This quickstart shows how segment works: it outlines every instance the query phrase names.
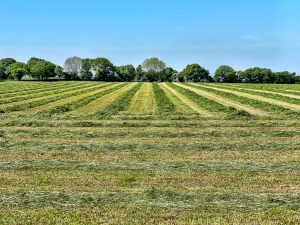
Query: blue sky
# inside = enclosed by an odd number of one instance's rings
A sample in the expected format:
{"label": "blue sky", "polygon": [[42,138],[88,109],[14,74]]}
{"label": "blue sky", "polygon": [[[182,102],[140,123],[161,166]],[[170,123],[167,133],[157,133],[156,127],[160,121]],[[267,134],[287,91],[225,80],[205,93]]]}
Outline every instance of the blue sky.
{"label": "blue sky", "polygon": [[254,66],[270,67],[274,70],[285,70],[294,71],[300,74],[300,1],[294,0],[72,0],[0,0],[1,4],[0,13],[1,24],[0,43],[0,58],[7,57],[13,57],[21,61],[26,61],[32,56],[41,57],[62,65],[67,57],[76,55],[83,58],[90,57],[108,57],[115,65],[131,64],[138,65],[146,58],[155,56],[164,60],[167,64],[179,70],[191,63],[198,63],[206,67],[213,73],[217,66],[224,64],[230,65],[237,69],[243,69]]}

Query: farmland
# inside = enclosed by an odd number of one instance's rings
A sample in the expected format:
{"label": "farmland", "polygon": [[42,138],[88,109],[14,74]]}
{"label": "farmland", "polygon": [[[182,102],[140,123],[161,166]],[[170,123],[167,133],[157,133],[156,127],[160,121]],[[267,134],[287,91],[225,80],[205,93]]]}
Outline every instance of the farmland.
{"label": "farmland", "polygon": [[0,82],[0,224],[178,224],[298,224],[300,220],[300,85],[189,83],[129,83],[77,82]]}

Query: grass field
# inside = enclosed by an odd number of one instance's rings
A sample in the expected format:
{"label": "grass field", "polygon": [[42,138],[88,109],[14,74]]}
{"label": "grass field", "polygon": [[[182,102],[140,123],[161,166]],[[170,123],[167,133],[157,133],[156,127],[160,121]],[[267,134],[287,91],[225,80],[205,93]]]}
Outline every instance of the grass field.
{"label": "grass field", "polygon": [[2,82],[0,88],[0,224],[300,224],[300,85],[215,84],[171,83],[112,83],[90,82]]}

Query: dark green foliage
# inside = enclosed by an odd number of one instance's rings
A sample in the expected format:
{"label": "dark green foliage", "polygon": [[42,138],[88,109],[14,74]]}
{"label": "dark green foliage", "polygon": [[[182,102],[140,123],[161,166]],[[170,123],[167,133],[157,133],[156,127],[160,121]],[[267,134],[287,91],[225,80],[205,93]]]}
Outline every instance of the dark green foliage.
{"label": "dark green foliage", "polygon": [[7,71],[10,77],[13,79],[21,80],[23,76],[27,74],[28,72],[28,68],[26,64],[25,63],[17,62],[15,63],[14,63],[9,66],[8,65]]}
{"label": "dark green foliage", "polygon": [[126,66],[121,66],[117,67],[117,73],[119,76],[121,81],[124,81],[129,82],[134,81],[134,80],[136,76],[136,71],[133,65],[124,65]]}
{"label": "dark green foliage", "polygon": [[16,62],[16,60],[11,58],[5,58],[0,60],[0,80],[5,80],[9,78],[9,74],[7,70],[8,67],[12,64]]}
{"label": "dark green foliage", "polygon": [[275,72],[274,74],[275,78],[274,83],[281,84],[294,84],[296,81],[296,75],[295,73],[291,73],[287,71],[283,71],[285,72]]}
{"label": "dark green foliage", "polygon": [[29,70],[29,74],[34,78],[35,78],[39,80],[46,80],[50,77],[55,77],[56,75],[56,65],[55,65],[52,63],[42,59],[35,58],[31,58],[28,62],[27,65]]}
{"label": "dark green foliage", "polygon": [[135,80],[138,81],[142,81],[143,75],[144,77],[144,72],[142,66],[143,65],[139,65],[136,69],[136,76]]}
{"label": "dark green foliage", "polygon": [[93,78],[92,68],[93,64],[93,60],[91,59],[83,59],[82,62],[81,75],[81,79],[84,80],[92,80]]}
{"label": "dark green foliage", "polygon": [[240,74],[241,80],[242,82],[251,83],[274,83],[274,75],[271,69],[255,67],[256,68],[250,68],[244,71]]}
{"label": "dark green foliage", "polygon": [[117,75],[115,66],[107,59],[105,58],[97,58],[92,60],[92,68],[95,72],[95,80],[102,81],[120,81],[120,79]]}
{"label": "dark green foliage", "polygon": [[199,82],[210,81],[211,79],[209,75],[209,71],[206,69],[202,67],[198,64],[189,64],[181,73],[183,77],[184,77],[186,81],[197,82]]}
{"label": "dark green foliage", "polygon": [[234,69],[231,67],[226,65],[222,65],[216,70],[215,75],[215,81],[219,82],[234,83],[238,82],[239,81],[238,76]]}

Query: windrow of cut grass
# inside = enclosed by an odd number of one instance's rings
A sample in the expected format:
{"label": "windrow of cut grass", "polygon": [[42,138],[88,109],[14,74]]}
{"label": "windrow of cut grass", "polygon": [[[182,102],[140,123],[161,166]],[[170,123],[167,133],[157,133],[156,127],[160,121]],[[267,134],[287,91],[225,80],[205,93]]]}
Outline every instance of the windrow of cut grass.
{"label": "windrow of cut grass", "polygon": [[120,86],[120,84],[115,84],[107,83],[100,86],[96,89],[82,94],[76,94],[76,95],[55,101],[48,104],[43,105],[28,109],[29,110],[22,111],[22,113],[29,114],[39,113],[43,115],[47,114],[50,115],[71,111],[87,103],[96,99],[100,96],[104,95],[108,92],[107,91],[112,89],[115,87]]}
{"label": "windrow of cut grass", "polygon": [[92,117],[95,116],[99,118],[100,118],[103,116],[110,116],[118,114],[118,113],[127,111],[130,105],[132,99],[135,94],[141,89],[142,85],[141,83],[136,83],[128,85],[128,89],[125,89],[125,92],[124,92],[120,95],[114,97],[116,98],[105,107],[104,108],[102,104],[102,110],[98,110],[95,114],[92,115]]}
{"label": "windrow of cut grass", "polygon": [[176,107],[170,100],[165,93],[161,88],[159,84],[155,83],[153,85],[154,95],[157,106],[157,113],[160,114],[166,114],[175,113],[176,109]]}
{"label": "windrow of cut grass", "polygon": [[79,82],[70,82],[67,84],[64,82],[55,83],[55,84],[51,82],[21,82],[10,81],[6,82],[1,82],[0,85],[0,94],[14,94],[16,93],[29,91],[38,90],[42,88],[54,87],[55,86],[60,85],[64,86],[71,85]]}
{"label": "windrow of cut grass", "polygon": [[254,107],[245,105],[233,100],[230,100],[226,98],[224,98],[218,95],[213,94],[207,91],[196,88],[192,83],[191,85],[185,84],[175,84],[181,87],[185,88],[194,92],[206,98],[210,99],[226,106],[234,108],[238,110],[244,111],[252,115],[259,116],[265,116],[269,115],[265,111],[255,108]]}
{"label": "windrow of cut grass", "polygon": [[58,93],[47,96],[47,95],[42,97],[30,99],[15,103],[11,103],[3,105],[0,105],[1,106],[3,111],[8,112],[20,111],[46,104],[62,99],[72,96],[95,90],[99,88],[99,86],[104,85],[95,83],[94,84],[86,86],[80,87],[76,87],[63,91],[64,92],[60,91]]}
{"label": "windrow of cut grass", "polygon": [[291,93],[294,95],[300,95],[300,85],[298,84],[293,85],[291,84],[255,84],[245,83],[231,84],[227,84],[221,83],[219,84],[215,84],[213,85],[217,85],[220,87],[229,87],[248,88],[258,90],[272,91],[284,93]]}
{"label": "windrow of cut grass", "polygon": [[231,110],[229,108],[221,104],[207,98],[203,97],[196,93],[192,91],[182,87],[176,85],[172,83],[169,84],[169,86],[187,98],[191,101],[196,103],[197,105],[206,110],[213,113],[221,115],[223,113],[227,113]]}
{"label": "windrow of cut grass", "polygon": [[120,87],[122,88],[119,88],[106,94],[107,95],[102,95],[98,98],[95,99],[87,104],[83,105],[70,113],[70,114],[79,116],[82,115],[90,115],[94,114],[99,111],[103,110],[105,108],[110,104],[117,98],[120,96],[121,96],[129,90],[135,85],[137,84],[133,83],[130,83],[132,84],[125,83],[125,84]]}
{"label": "windrow of cut grass", "polygon": [[189,107],[188,107],[186,103],[181,100],[172,89],[168,88],[169,87],[164,85],[166,84],[161,84],[160,86],[161,88],[164,92],[168,98],[175,107],[175,112],[177,112],[181,114],[197,114],[197,112],[196,112]]}
{"label": "windrow of cut grass", "polygon": [[170,86],[166,84],[164,84],[164,87],[167,89],[175,96],[180,100],[182,105],[184,104],[189,107],[189,108],[195,112],[200,114],[201,115],[205,117],[213,117],[214,115],[214,114],[205,109],[200,107],[199,105],[192,101],[187,97],[176,90]]}
{"label": "windrow of cut grass", "polygon": [[[182,171],[158,170],[154,171],[144,170],[112,170],[82,171],[78,170],[72,171],[66,170],[34,171],[27,173],[23,170],[15,171],[1,171],[0,174],[3,179],[0,185],[1,189],[5,189],[9,186],[11,186],[10,192],[27,191],[54,191],[67,190],[70,192],[85,192],[96,193],[100,190],[103,192],[119,192],[123,190],[134,192],[139,192],[151,188],[150,182],[157,188],[162,189],[188,191],[213,191],[217,192],[230,191],[249,193],[253,192],[254,189],[256,193],[274,193],[299,194],[299,177],[294,173],[289,172],[277,173],[271,179],[268,172],[257,172],[257,173],[242,171],[224,171],[220,172],[206,171]],[[246,181],[242,177],[250,177]],[[162,179],[162,177],[168,177],[168,179]],[[79,184],[78,180],[82,181]]]}
{"label": "windrow of cut grass", "polygon": [[66,116],[64,117],[75,115],[77,115],[78,111],[97,100],[103,98],[101,97],[106,96],[126,86],[126,84],[116,84],[114,85],[109,87],[104,90],[101,90],[101,92],[96,94],[90,95],[87,97],[81,98],[75,101],[68,104],[63,105],[47,111],[46,111],[42,113],[50,115],[55,114],[63,114]]}
{"label": "windrow of cut grass", "polygon": [[[272,89],[270,90],[264,90],[247,87],[243,87],[229,86],[224,86],[224,88],[228,88],[234,90],[246,90],[251,91],[257,93],[262,93],[274,95],[277,95],[294,99],[300,99],[300,93],[297,93],[293,94],[285,92],[282,90],[276,90]],[[219,85],[215,84],[209,84],[209,86],[217,87],[218,88],[223,88]]]}
{"label": "windrow of cut grass", "polygon": [[[46,129],[42,127],[37,130],[35,128],[25,127],[12,127],[5,130],[0,128],[0,131],[11,136],[16,135],[19,137],[52,137],[57,135],[54,134],[59,134],[58,136],[68,138],[76,137],[79,138],[98,138],[121,137],[134,138],[141,137],[181,138],[185,137],[196,138],[209,138],[207,137],[215,138],[234,137],[232,138],[249,137],[288,137],[293,138],[300,137],[300,131],[297,129],[269,129],[268,131],[264,131],[256,128],[256,129],[243,128],[241,129],[235,128],[235,131],[231,128],[224,129],[224,128],[193,128],[151,128],[146,128],[142,130],[135,128],[126,127],[124,128],[63,128],[58,129],[52,128]],[[127,134],[129,130],[131,134]]]}
{"label": "windrow of cut grass", "polygon": [[34,92],[29,94],[24,93],[17,96],[0,99],[0,105],[6,105],[9,103],[13,103],[22,102],[26,100],[30,100],[40,98],[49,95],[57,94],[62,93],[68,91],[75,90],[80,88],[87,87],[91,86],[91,84],[75,84],[73,85],[59,87],[48,89],[42,89],[39,91]]}
{"label": "windrow of cut grass", "polygon": [[[13,225],[22,224],[26,224],[29,220],[31,224],[42,224],[46,225],[59,224],[90,224],[94,225],[103,224],[124,224],[124,221],[129,224],[178,224],[215,224],[217,220],[219,224],[280,224],[299,223],[300,219],[298,215],[294,210],[283,207],[279,208],[270,208],[253,211],[240,210],[238,211],[229,209],[225,210],[222,208],[214,206],[209,207],[205,206],[197,208],[190,209],[181,204],[181,208],[168,204],[156,204],[153,202],[148,206],[141,207],[139,204],[131,204],[105,205],[94,207],[82,208],[78,209],[74,208],[62,211],[61,209],[50,208],[28,209],[21,210],[5,208],[0,211],[0,221],[5,224],[9,223]],[[158,198],[160,197],[154,194],[158,191],[150,189],[150,193]],[[257,203],[258,207],[260,204],[264,205],[263,203]]]}
{"label": "windrow of cut grass", "polygon": [[[219,88],[209,86],[205,86],[201,85],[200,86],[203,87],[229,93],[234,94],[240,97],[244,97],[262,102],[271,104],[282,107],[283,108],[297,112],[300,112],[300,101],[295,99],[291,99],[286,97],[270,94],[262,93],[258,93],[254,91],[241,90],[237,91]],[[198,87],[200,85],[198,84],[194,84]],[[288,103],[291,102],[293,103]]]}
{"label": "windrow of cut grass", "polygon": [[154,98],[154,94],[153,90],[152,85],[151,83],[144,83],[140,90],[135,94],[133,98],[127,111],[128,113],[133,114],[138,114],[136,115],[143,114],[154,114],[154,113],[156,110],[156,103]]}
{"label": "windrow of cut grass", "polygon": [[284,108],[273,104],[263,102],[249,98],[240,96],[235,93],[232,93],[225,91],[210,88],[206,86],[198,85],[196,87],[204,90],[211,93],[216,94],[241,103],[242,104],[248,105],[265,111],[269,113],[269,116],[278,116],[282,115],[284,116],[288,114],[292,114],[294,113],[289,110]]}
{"label": "windrow of cut grass", "polygon": [[[225,89],[227,89],[235,91],[239,91],[245,93],[253,94],[255,95],[264,96],[264,97],[278,100],[286,102],[293,104],[300,104],[300,95],[294,94],[276,90],[277,91],[262,90],[244,87],[245,88],[239,87],[225,87]],[[210,84],[209,86],[212,86],[216,88],[222,88],[217,85]]]}
{"label": "windrow of cut grass", "polygon": [[[142,143],[146,145],[153,145],[157,144],[162,145],[169,145],[173,143],[180,145],[188,145],[192,143],[202,145],[207,145],[212,141],[211,137],[203,137],[200,139],[197,137],[176,137],[178,138],[170,137],[166,137],[162,138],[158,137],[127,137],[129,138],[119,137],[112,138],[102,138],[99,145],[104,146],[113,145],[117,146],[130,145],[130,144],[135,145]],[[33,142],[43,144],[57,144],[59,143],[64,145],[71,144],[82,144],[83,142],[88,145],[96,145],[100,138],[91,137],[87,140],[86,138],[82,137],[76,139],[72,138],[58,137],[49,137],[41,135],[38,137],[18,137],[14,139],[10,139],[10,144],[13,145],[23,144]],[[290,142],[299,143],[300,139],[297,135],[296,137],[247,137],[249,138],[241,137],[235,137],[234,139],[230,137],[219,137],[218,141],[228,144],[240,144],[256,142],[259,143],[263,142],[267,144],[268,143],[272,143],[276,144],[281,143],[288,143]],[[3,142],[3,146],[7,146],[7,142]]]}
{"label": "windrow of cut grass", "polygon": [[[0,93],[0,99],[1,101],[8,98],[16,98],[24,96],[22,95],[27,95],[44,92],[54,90],[56,90],[60,88],[66,88],[71,87],[77,85],[82,85],[83,83],[82,84],[71,82],[67,84],[63,83],[59,83],[51,85],[43,85],[41,84],[35,87],[31,88],[27,90],[17,89],[14,91],[11,90],[6,92]],[[18,85],[17,86],[18,88]]]}

